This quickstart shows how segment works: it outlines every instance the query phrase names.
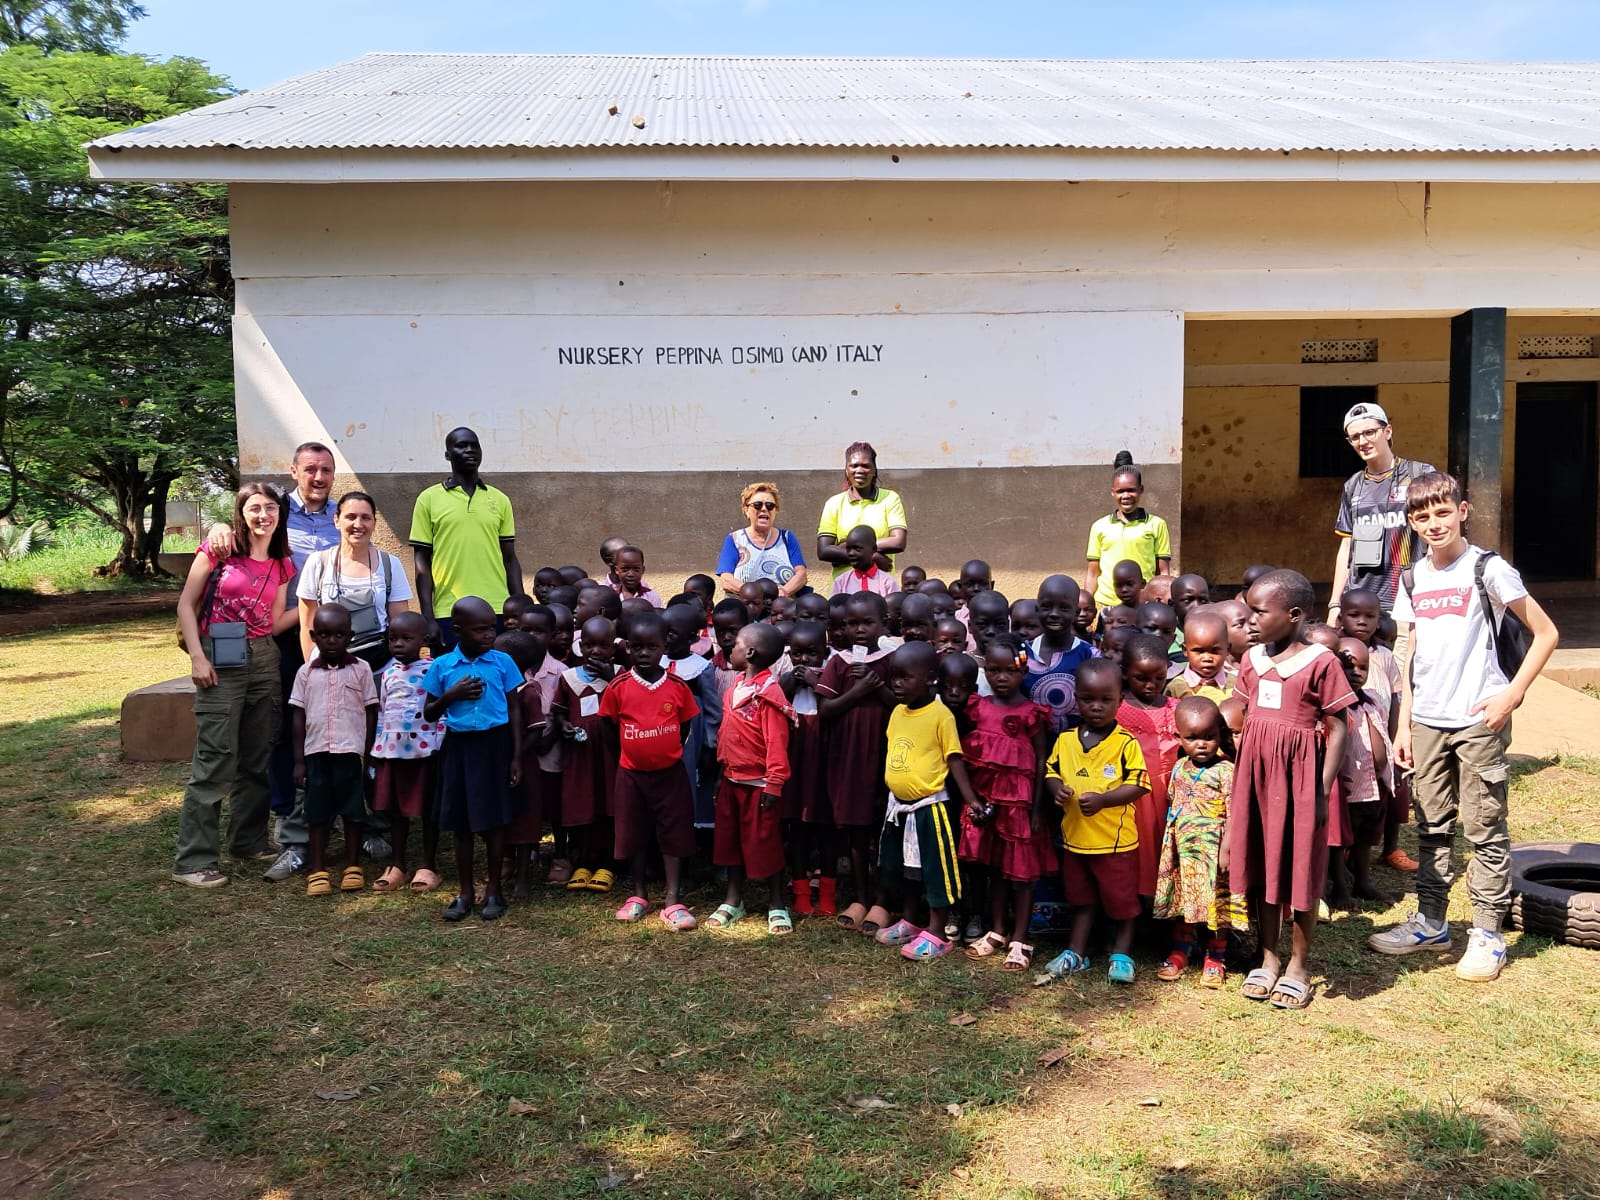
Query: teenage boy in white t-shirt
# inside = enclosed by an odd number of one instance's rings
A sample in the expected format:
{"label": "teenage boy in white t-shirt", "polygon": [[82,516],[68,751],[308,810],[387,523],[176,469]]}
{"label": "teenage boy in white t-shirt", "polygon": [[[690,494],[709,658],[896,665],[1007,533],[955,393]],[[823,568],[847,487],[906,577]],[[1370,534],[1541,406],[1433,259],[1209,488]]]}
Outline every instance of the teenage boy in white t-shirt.
{"label": "teenage boy in white t-shirt", "polygon": [[1418,911],[1400,925],[1369,937],[1371,948],[1393,956],[1452,947],[1446,915],[1452,882],[1451,849],[1458,814],[1474,853],[1467,875],[1473,918],[1468,947],[1457,967],[1459,977],[1480,982],[1497,978],[1507,953],[1500,929],[1511,903],[1507,807],[1510,718],[1557,645],[1557,630],[1548,616],[1527,592],[1516,569],[1496,555],[1484,564],[1483,581],[1497,625],[1509,609],[1533,634],[1533,644],[1513,679],[1502,672],[1475,579],[1478,560],[1488,552],[1467,543],[1462,530],[1470,511],[1457,480],[1432,471],[1413,480],[1408,488],[1407,520],[1428,548],[1409,581],[1396,590],[1394,620],[1413,623],[1410,669],[1402,672],[1402,698],[1394,750],[1398,766],[1414,769],[1413,794],[1419,836]]}

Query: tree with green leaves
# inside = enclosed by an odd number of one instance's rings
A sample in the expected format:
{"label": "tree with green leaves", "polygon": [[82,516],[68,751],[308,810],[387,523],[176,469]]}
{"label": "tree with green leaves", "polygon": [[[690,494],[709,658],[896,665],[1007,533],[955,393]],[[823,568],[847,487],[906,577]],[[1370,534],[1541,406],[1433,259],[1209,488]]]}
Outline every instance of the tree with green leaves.
{"label": "tree with green leaves", "polygon": [[112,53],[125,34],[128,25],[146,13],[142,6],[129,0],[0,0],[0,47],[30,44],[46,51],[87,51],[105,54]]}
{"label": "tree with green leaves", "polygon": [[[226,227],[226,189],[219,185],[115,184],[91,180],[83,144],[113,132],[203,105],[231,94],[227,84],[194,59],[151,60],[140,56],[43,52],[34,46],[14,46],[0,54],[0,514],[7,515],[27,490],[73,504],[120,530],[123,544],[111,570],[135,575],[156,571],[168,491],[179,478],[207,477],[231,485],[235,444],[229,331],[233,296]],[[7,5],[0,0],[0,14],[16,8],[81,8],[77,5]]]}

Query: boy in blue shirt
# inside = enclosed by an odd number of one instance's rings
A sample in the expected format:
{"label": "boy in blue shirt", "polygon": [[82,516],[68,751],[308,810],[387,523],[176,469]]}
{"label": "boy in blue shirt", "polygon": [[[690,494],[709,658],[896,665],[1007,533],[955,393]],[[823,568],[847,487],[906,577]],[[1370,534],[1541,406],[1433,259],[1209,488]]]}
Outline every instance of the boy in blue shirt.
{"label": "boy in blue shirt", "polygon": [[483,838],[488,860],[488,874],[480,917],[486,921],[498,919],[507,909],[500,890],[505,845],[504,834],[514,815],[513,790],[520,784],[520,763],[512,730],[523,728],[519,692],[525,680],[510,656],[493,649],[496,633],[496,613],[485,600],[465,596],[452,606],[450,620],[457,639],[456,647],[434,661],[424,680],[424,719],[444,722],[447,731],[440,757],[439,825],[455,833],[459,893],[442,914],[446,921],[461,921],[474,909],[474,834]]}

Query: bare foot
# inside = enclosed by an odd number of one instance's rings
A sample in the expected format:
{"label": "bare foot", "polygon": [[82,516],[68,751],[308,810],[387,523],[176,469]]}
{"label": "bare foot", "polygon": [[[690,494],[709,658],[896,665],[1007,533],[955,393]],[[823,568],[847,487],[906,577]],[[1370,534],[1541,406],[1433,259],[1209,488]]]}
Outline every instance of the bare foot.
{"label": "bare foot", "polygon": [[531,897],[531,887],[526,881],[517,881],[510,890],[510,899],[514,902],[527,902]]}
{"label": "bare foot", "polygon": [[1350,911],[1356,907],[1355,896],[1348,890],[1337,890],[1328,896],[1327,901],[1328,906],[1331,910],[1342,911]]}

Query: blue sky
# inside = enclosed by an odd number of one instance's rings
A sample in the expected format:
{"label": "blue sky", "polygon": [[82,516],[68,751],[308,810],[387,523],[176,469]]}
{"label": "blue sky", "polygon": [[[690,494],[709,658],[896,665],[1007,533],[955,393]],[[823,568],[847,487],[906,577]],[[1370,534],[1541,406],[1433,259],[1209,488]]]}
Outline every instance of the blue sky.
{"label": "blue sky", "polygon": [[257,87],[372,50],[1033,57],[1582,59],[1600,57],[1600,4],[1590,0],[1131,0],[1120,2],[1005,0],[562,0],[271,0],[143,0],[149,15],[135,25],[126,49],[162,57],[179,54],[198,57],[242,88]]}

